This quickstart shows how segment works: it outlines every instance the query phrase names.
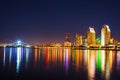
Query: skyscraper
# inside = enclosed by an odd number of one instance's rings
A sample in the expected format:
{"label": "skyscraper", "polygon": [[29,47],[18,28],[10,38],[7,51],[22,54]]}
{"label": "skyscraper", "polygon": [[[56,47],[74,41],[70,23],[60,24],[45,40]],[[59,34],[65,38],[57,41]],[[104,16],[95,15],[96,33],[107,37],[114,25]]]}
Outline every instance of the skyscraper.
{"label": "skyscraper", "polygon": [[75,46],[79,46],[82,45],[82,35],[80,35],[76,33],[75,38]]}
{"label": "skyscraper", "polygon": [[96,43],[96,34],[94,28],[89,27],[89,29],[87,33],[87,40],[88,46],[94,46]]}
{"label": "skyscraper", "polygon": [[110,29],[108,25],[104,24],[102,27],[101,32],[101,46],[104,46],[109,44],[110,40],[111,33]]}
{"label": "skyscraper", "polygon": [[67,33],[66,34],[65,40],[67,41],[64,42],[64,46],[68,47],[71,46],[72,46],[71,39],[70,35]]}
{"label": "skyscraper", "polygon": [[66,32],[66,37],[65,38],[66,42],[71,42],[71,38],[69,34],[67,33]]}

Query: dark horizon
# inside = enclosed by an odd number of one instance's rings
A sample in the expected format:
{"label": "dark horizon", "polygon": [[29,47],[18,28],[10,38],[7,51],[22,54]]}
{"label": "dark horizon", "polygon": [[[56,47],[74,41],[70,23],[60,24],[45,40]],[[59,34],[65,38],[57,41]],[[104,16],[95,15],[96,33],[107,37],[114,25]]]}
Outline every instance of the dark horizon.
{"label": "dark horizon", "polygon": [[120,40],[120,36],[119,38],[120,30],[119,24],[120,26],[120,15],[119,17],[120,11],[120,2],[116,0],[117,1],[105,0],[97,1],[93,0],[87,1],[89,0],[71,1],[66,1],[62,0],[58,1],[51,1],[47,0],[43,1],[39,1],[19,0],[13,0],[11,1],[7,0],[5,1],[1,1],[0,4],[0,12],[1,10],[0,17],[0,36],[1,42],[4,40],[8,41],[10,40],[14,41],[17,40],[21,40],[30,43],[35,43],[54,42],[58,42],[63,43],[64,40],[65,42],[65,33],[67,32],[71,34],[73,41],[74,39],[75,33],[78,33],[84,36],[86,33],[89,27],[89,26],[93,26],[96,32],[96,37],[100,36],[100,32],[103,24],[106,24],[110,26],[112,37],[116,38],[119,42]]}

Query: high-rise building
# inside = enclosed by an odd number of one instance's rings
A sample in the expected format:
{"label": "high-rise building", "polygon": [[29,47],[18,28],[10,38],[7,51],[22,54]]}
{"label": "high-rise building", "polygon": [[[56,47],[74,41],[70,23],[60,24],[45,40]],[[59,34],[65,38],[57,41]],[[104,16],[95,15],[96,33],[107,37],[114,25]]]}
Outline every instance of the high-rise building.
{"label": "high-rise building", "polygon": [[65,47],[69,47],[72,46],[71,39],[70,35],[67,33],[66,34],[64,45]]}
{"label": "high-rise building", "polygon": [[118,45],[118,41],[116,39],[112,38],[110,40],[110,44],[114,45]]}
{"label": "high-rise building", "polygon": [[96,44],[96,34],[94,28],[89,27],[89,29],[87,33],[87,40],[88,46],[95,46]]}
{"label": "high-rise building", "polygon": [[82,45],[82,35],[80,35],[76,33],[75,38],[75,46],[79,46]]}
{"label": "high-rise building", "polygon": [[108,25],[104,24],[102,27],[101,32],[101,46],[104,46],[109,44],[110,40],[111,33],[110,29]]}
{"label": "high-rise building", "polygon": [[65,38],[66,42],[71,42],[71,38],[69,34],[67,33],[66,32],[66,37]]}

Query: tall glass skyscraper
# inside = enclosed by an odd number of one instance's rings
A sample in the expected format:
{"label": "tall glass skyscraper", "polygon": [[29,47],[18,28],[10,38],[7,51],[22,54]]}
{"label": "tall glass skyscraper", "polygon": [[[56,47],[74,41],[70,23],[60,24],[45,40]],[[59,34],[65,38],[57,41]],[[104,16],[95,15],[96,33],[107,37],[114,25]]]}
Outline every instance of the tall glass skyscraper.
{"label": "tall glass skyscraper", "polygon": [[96,34],[94,28],[89,27],[89,29],[87,33],[87,40],[88,46],[95,46],[96,42]]}
{"label": "tall glass skyscraper", "polygon": [[104,46],[109,44],[110,40],[111,33],[110,29],[108,25],[104,24],[102,27],[101,32],[101,46]]}

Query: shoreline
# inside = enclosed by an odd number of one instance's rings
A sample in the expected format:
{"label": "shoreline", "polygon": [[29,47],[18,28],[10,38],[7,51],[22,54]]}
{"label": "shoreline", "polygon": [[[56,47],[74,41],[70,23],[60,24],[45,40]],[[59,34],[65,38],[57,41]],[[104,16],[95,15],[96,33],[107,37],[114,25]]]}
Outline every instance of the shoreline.
{"label": "shoreline", "polygon": [[34,49],[45,48],[71,48],[73,50],[115,50],[120,51],[120,48],[117,47],[113,48],[104,48],[106,47],[102,48],[96,47],[91,48],[83,47],[75,47],[71,46],[65,47],[66,46],[58,47],[51,47],[39,46],[35,47],[37,46],[28,46],[30,47],[26,46],[0,46],[0,48],[30,48]]}

